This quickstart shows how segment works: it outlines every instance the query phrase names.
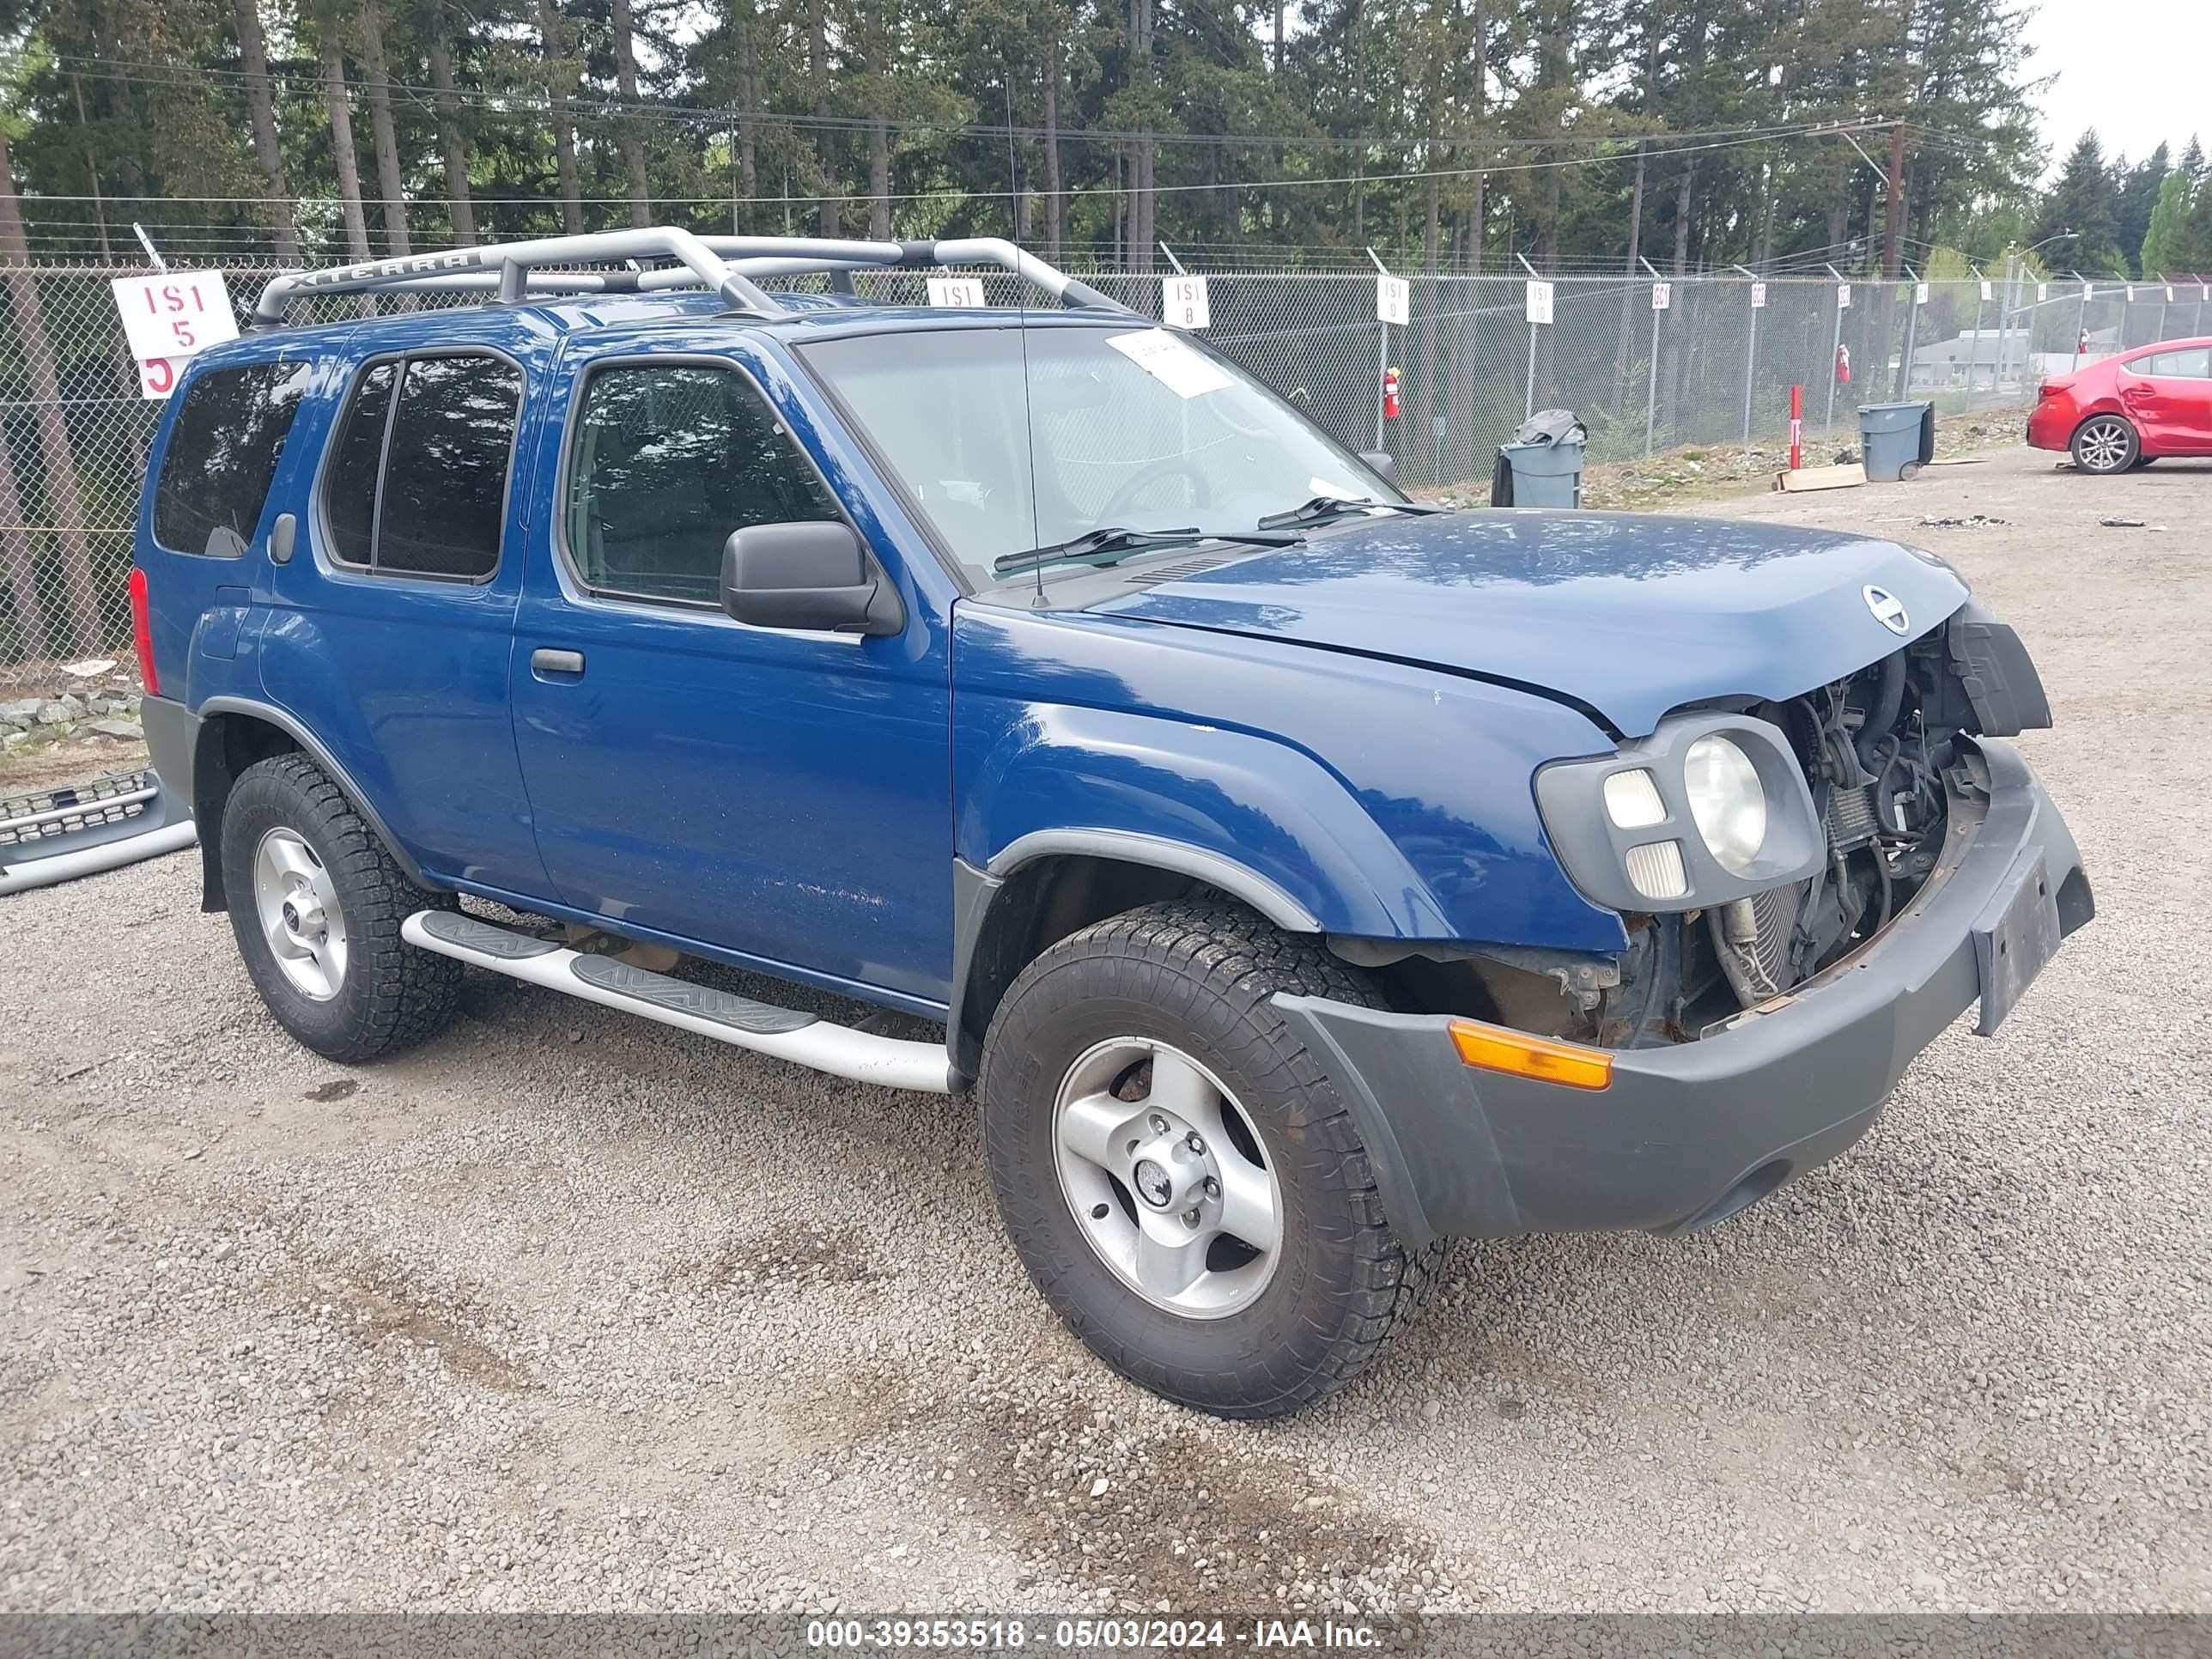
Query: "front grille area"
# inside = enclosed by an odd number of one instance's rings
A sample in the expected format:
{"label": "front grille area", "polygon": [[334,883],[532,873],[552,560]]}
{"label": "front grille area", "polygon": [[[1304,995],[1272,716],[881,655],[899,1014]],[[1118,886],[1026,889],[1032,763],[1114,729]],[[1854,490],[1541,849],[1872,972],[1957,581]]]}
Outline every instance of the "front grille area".
{"label": "front grille area", "polygon": [[155,780],[149,769],[110,775],[85,784],[58,787],[0,799],[0,848],[19,847],[125,821],[143,815],[155,800]]}

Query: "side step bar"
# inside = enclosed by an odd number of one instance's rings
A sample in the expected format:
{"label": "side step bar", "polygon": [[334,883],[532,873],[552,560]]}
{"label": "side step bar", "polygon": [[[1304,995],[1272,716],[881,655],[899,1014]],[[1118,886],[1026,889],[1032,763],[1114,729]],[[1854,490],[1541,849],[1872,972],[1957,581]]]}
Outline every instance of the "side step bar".
{"label": "side step bar", "polygon": [[955,1086],[949,1057],[943,1045],[884,1037],[623,963],[607,957],[585,954],[454,911],[427,910],[410,915],[403,924],[403,937],[416,946],[503,975],[854,1081],[915,1091],[950,1093]]}

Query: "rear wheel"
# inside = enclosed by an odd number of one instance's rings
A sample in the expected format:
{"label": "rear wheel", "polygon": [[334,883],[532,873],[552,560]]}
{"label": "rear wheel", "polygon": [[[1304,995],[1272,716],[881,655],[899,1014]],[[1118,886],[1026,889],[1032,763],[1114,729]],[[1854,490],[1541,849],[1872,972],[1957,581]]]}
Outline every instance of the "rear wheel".
{"label": "rear wheel", "polygon": [[1374,1005],[1372,988],[1314,941],[1283,933],[1238,905],[1178,901],[1145,907],[1093,925],[1049,949],[1019,975],[995,1014],[986,1046],[981,1088],[987,1155],[1002,1217],[1024,1266],[1053,1308],[1095,1353],[1133,1381],[1179,1402],[1230,1417],[1265,1417],[1297,1409],[1348,1382],[1417,1306],[1442,1250],[1409,1251],[1389,1227],[1358,1131],[1327,1072],[1272,1005],[1279,991]]}
{"label": "rear wheel", "polygon": [[2091,417],[2075,430],[2070,447],[2073,461],[2081,471],[2100,475],[2124,471],[2135,465],[2141,451],[2138,435],[2130,423],[2118,416],[2103,415]]}
{"label": "rear wheel", "polygon": [[434,1036],[450,1022],[456,1005],[461,964],[417,949],[401,939],[400,924],[414,910],[451,906],[451,897],[419,888],[402,872],[376,835],[325,774],[302,754],[284,754],[260,762],[240,775],[225,804],[221,830],[224,882],[234,935],[250,976],[272,1015],[303,1045],[332,1060],[361,1062]]}

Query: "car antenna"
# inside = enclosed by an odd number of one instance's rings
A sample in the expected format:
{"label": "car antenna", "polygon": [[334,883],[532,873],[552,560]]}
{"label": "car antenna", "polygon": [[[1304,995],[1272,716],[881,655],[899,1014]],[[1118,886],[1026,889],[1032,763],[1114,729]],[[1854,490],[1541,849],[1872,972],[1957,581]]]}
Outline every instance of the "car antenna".
{"label": "car antenna", "polygon": [[[1018,305],[1018,335],[1020,347],[1024,433],[1032,526],[1031,547],[1042,546],[1041,516],[1036,483],[1036,447],[1026,332],[1026,280],[1018,280],[1015,285]],[[1008,204],[1010,240],[1019,249],[1019,191],[1011,72],[1006,81],[1006,142],[1008,159]],[[1041,607],[1043,602],[1043,564],[1040,562],[1034,573],[1036,587],[1032,607]]]}

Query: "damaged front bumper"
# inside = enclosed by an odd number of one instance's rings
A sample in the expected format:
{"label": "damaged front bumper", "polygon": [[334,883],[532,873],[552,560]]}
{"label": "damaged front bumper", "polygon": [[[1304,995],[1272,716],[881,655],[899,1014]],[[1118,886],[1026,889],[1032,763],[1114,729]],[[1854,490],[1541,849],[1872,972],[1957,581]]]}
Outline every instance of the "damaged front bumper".
{"label": "damaged front bumper", "polygon": [[1392,1225],[1410,1245],[1446,1236],[1497,1237],[1544,1231],[1641,1230],[1668,1233],[1714,1224],[1843,1152],[1865,1133],[1913,1057],[1978,999],[1983,1034],[1993,1030],[2065,936],[2094,916],[2094,899],[2072,836],[2033,772],[2008,743],[1978,740],[1983,787],[1956,800],[1939,868],[1903,914],[1850,957],[1695,1042],[1660,1048],[1613,1051],[1608,1085],[1590,1091],[1468,1067],[1459,1060],[1448,1017],[1400,1015],[1320,998],[1279,997],[1276,1002],[1326,1064],[1359,1124]]}

